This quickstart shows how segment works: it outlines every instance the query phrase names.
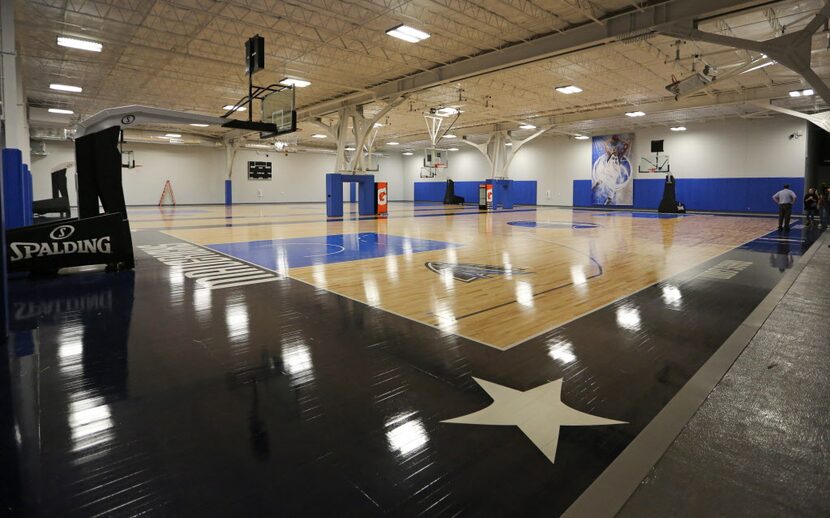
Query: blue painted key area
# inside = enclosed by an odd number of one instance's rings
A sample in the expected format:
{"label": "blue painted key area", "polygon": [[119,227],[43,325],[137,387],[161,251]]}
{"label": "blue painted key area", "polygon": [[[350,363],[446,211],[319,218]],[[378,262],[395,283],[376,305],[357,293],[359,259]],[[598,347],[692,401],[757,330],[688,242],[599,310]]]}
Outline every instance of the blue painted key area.
{"label": "blue painted key area", "polygon": [[277,272],[317,264],[329,264],[375,258],[390,255],[400,255],[445,249],[456,245],[446,242],[372,233],[351,234],[231,243],[213,244],[206,247]]}
{"label": "blue painted key area", "polygon": [[[414,182],[414,202],[443,202],[446,189],[446,182]],[[512,181],[511,188],[512,204],[529,205],[537,205],[537,181]],[[478,204],[479,198],[479,185],[485,183],[485,179],[480,181],[458,181],[454,183],[454,195],[463,197],[466,204]]]}
{"label": "blue painted key area", "polygon": [[[771,199],[772,195],[788,183],[799,199],[793,211],[799,213],[804,191],[804,179],[800,177],[769,177],[765,178],[676,178],[676,199],[685,205],[687,210],[737,212],[777,213],[777,206]],[[658,209],[663,193],[664,178],[634,180],[634,209]],[[573,205],[577,207],[591,206],[591,180],[573,180]]]}

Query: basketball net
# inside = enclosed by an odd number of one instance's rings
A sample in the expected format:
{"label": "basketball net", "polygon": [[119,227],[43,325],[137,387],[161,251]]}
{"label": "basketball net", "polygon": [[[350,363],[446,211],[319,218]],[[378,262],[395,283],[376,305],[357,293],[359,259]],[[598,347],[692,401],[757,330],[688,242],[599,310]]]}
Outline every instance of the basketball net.
{"label": "basketball net", "polygon": [[161,206],[165,203],[165,198],[169,198],[169,204],[176,205],[175,198],[170,180],[167,180],[164,185],[160,198],[158,205]]}

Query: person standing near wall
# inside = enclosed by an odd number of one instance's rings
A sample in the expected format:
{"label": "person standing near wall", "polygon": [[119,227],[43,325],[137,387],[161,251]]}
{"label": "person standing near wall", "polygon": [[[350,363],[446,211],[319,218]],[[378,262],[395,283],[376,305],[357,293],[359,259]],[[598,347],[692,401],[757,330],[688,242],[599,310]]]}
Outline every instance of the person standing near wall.
{"label": "person standing near wall", "polygon": [[818,204],[820,224],[822,229],[827,229],[828,225],[828,220],[830,220],[830,187],[826,184],[822,184],[819,190],[818,197]]}
{"label": "person standing near wall", "polygon": [[784,184],[783,189],[774,194],[772,198],[779,207],[779,215],[778,230],[783,231],[781,230],[790,231],[790,221],[793,203],[796,201],[797,196],[790,188],[789,184]]}
{"label": "person standing near wall", "polygon": [[804,200],[804,208],[807,218],[807,226],[810,226],[816,223],[815,219],[818,212],[818,197],[815,188],[809,188]]}

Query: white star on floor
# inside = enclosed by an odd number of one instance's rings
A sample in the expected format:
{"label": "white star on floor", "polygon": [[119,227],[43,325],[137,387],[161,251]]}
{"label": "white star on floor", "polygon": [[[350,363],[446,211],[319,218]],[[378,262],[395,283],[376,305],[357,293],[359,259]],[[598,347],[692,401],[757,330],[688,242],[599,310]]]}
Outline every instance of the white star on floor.
{"label": "white star on floor", "polygon": [[488,394],[493,400],[492,404],[482,410],[460,417],[443,421],[444,423],[461,424],[516,426],[539,448],[550,461],[554,464],[558,440],[560,426],[583,426],[627,424],[628,423],[595,416],[575,410],[565,405],[561,400],[562,378],[523,392],[477,378],[473,378]]}

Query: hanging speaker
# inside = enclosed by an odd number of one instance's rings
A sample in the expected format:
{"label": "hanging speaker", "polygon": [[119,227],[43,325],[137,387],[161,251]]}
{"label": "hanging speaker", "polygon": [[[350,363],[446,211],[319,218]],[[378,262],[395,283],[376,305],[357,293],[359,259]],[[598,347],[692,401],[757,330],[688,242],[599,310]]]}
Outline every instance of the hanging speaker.
{"label": "hanging speaker", "polygon": [[245,46],[247,70],[248,75],[252,75],[257,72],[265,68],[265,48],[264,38],[258,35],[257,35],[247,39]]}

